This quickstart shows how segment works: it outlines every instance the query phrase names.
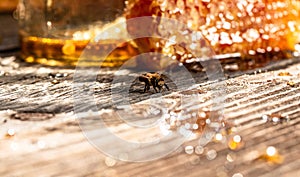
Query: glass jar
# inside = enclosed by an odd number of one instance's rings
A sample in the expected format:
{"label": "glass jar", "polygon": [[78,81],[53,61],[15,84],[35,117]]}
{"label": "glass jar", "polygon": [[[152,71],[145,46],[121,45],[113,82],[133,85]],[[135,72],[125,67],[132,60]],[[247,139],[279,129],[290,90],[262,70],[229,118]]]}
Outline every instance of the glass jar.
{"label": "glass jar", "polygon": [[16,21],[13,17],[13,12],[16,8],[18,3],[18,0],[0,0],[0,27],[1,25],[0,32],[0,57],[3,56],[10,56],[18,47],[18,25]]}
{"label": "glass jar", "polygon": [[9,12],[9,13],[16,9],[17,3],[18,5],[18,0],[1,0],[0,3],[0,13],[5,13]]}
{"label": "glass jar", "polygon": [[[62,0],[20,0],[17,11],[20,29],[21,45],[21,57],[28,62],[34,62],[54,66],[75,66],[84,49],[89,45],[98,50],[114,50],[108,57],[98,55],[96,59],[87,59],[87,65],[93,65],[94,60],[103,60],[102,65],[111,67],[119,65],[135,54],[136,50],[127,40],[128,36],[125,29],[121,29],[112,31],[107,35],[96,42],[92,40],[111,24],[120,22],[124,19],[123,15],[125,4],[124,0]],[[124,28],[120,24],[118,28]]]}

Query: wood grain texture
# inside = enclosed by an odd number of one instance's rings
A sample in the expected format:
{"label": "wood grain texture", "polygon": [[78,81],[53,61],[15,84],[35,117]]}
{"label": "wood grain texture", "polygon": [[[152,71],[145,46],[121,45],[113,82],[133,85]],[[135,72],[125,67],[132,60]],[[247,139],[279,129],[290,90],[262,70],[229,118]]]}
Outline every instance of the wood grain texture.
{"label": "wood grain texture", "polygon": [[[17,59],[2,58],[0,62],[0,106],[0,142],[0,176],[126,176],[156,177],[165,176],[232,176],[238,172],[245,177],[260,176],[267,177],[300,176],[300,105],[300,64],[295,63],[278,68],[273,67],[254,73],[250,71],[242,73],[226,73],[225,86],[224,110],[219,106],[214,107],[212,98],[214,90],[218,87],[220,82],[208,81],[205,74],[192,74],[199,86],[189,91],[176,91],[176,85],[169,80],[167,82],[172,91],[163,93],[164,98],[175,104],[168,105],[171,112],[181,106],[183,110],[196,111],[206,108],[212,108],[214,112],[223,111],[217,115],[221,115],[237,130],[232,134],[226,135],[223,142],[212,141],[205,145],[202,154],[186,154],[183,149],[187,146],[199,146],[199,140],[206,134],[197,134],[187,140],[177,149],[169,155],[154,161],[139,163],[115,161],[107,157],[88,141],[82,131],[83,126],[86,132],[97,131],[109,127],[115,134],[128,140],[142,141],[148,138],[159,136],[159,131],[145,132],[126,125],[124,121],[117,118],[117,112],[127,115],[126,109],[116,107],[111,97],[111,89],[120,83],[111,83],[114,76],[115,70],[105,69],[98,71],[97,79],[85,88],[87,92],[91,91],[100,112],[101,118],[107,123],[107,127],[100,126],[98,117],[88,112],[81,115],[80,120],[74,111],[74,104],[73,93],[80,90],[72,90],[74,70],[70,68],[55,68],[36,65],[29,65]],[[138,113],[146,112],[150,105],[159,105],[159,103],[151,101],[154,93],[140,93],[143,89],[143,84],[135,82],[129,90],[129,101]],[[275,146],[283,160],[279,163],[270,163],[260,157],[268,146]],[[290,117],[289,121],[277,124],[262,121],[262,115],[275,113]],[[239,151],[230,150],[227,145],[228,141],[236,134],[240,135],[245,144]],[[116,146],[109,137],[104,134],[95,134],[94,140],[105,142],[106,147],[122,152],[122,147]],[[83,112],[89,109],[83,97],[81,108]],[[182,96],[191,101],[184,104],[177,100]],[[9,129],[15,129],[15,135],[10,137],[6,135]],[[207,154],[216,152],[216,157],[212,160],[208,160]],[[285,71],[290,72],[292,76],[279,76],[278,74]],[[153,120],[138,120],[133,118],[129,120],[138,123]],[[155,148],[155,144],[145,149],[145,154]],[[292,87],[286,83],[292,81],[296,84]],[[198,93],[198,98],[194,99],[194,93]],[[116,96],[117,100],[121,98],[122,94]],[[180,82],[184,82],[184,78],[179,78]],[[108,166],[110,161],[113,166]]]}

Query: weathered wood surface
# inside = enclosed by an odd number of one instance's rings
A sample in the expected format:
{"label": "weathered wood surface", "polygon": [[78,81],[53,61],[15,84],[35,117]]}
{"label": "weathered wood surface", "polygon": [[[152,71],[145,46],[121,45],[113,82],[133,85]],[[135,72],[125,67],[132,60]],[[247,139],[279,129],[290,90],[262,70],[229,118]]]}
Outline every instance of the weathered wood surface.
{"label": "weathered wood surface", "polygon": [[[14,58],[1,58],[0,63],[0,141],[0,162],[0,176],[139,176],[143,177],[162,176],[230,176],[241,174],[245,177],[250,176],[288,176],[300,176],[300,101],[300,64],[295,63],[278,69],[260,72],[244,74],[230,73],[230,77],[224,80],[226,96],[223,113],[225,120],[234,126],[236,131],[232,134],[225,135],[224,140],[220,142],[212,141],[204,146],[204,152],[188,154],[183,150],[187,146],[198,146],[201,134],[191,137],[176,150],[170,154],[157,160],[146,162],[126,162],[110,159],[88,142],[78,123],[85,127],[86,132],[106,128],[99,126],[99,118],[90,113],[83,114],[84,119],[78,120],[73,108],[73,80],[74,70],[67,68],[57,68],[26,64]],[[88,88],[92,89],[102,118],[115,133],[126,139],[141,140],[157,136],[158,132],[142,132],[130,127],[125,127],[125,122],[117,119],[116,113],[118,109],[113,105],[110,94],[112,77],[115,71],[106,69],[99,72],[96,82]],[[191,93],[197,92],[199,97],[193,104],[194,110],[206,108],[211,108],[211,102],[212,89],[219,83],[207,81],[206,75],[196,75],[196,80],[199,85],[194,91],[176,92],[175,85],[169,82],[170,91],[163,94],[166,99],[177,101],[178,96],[185,95],[191,99]],[[135,106],[151,104],[152,93],[142,94],[143,85],[137,82],[130,90],[130,103]],[[280,155],[278,163],[272,163],[261,156],[269,145],[276,147]],[[289,117],[289,121],[277,124],[262,121],[262,115],[276,113]],[[237,134],[241,136],[244,144],[238,151],[229,150],[227,144],[230,138]],[[105,134],[97,134],[95,139],[105,140],[107,148],[122,149],[114,144]],[[216,152],[216,157],[212,159],[207,158],[207,154]],[[278,76],[279,72],[289,72],[291,76]],[[14,136],[8,136],[7,131],[13,129],[15,132]],[[292,81],[296,84],[292,87],[286,83]]]}

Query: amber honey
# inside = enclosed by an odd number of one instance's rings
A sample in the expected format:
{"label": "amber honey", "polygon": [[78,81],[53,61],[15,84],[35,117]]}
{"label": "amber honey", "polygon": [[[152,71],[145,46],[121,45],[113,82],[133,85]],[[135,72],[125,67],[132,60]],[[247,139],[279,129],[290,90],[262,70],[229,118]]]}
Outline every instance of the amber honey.
{"label": "amber honey", "polygon": [[[30,63],[38,63],[46,65],[55,66],[77,66],[79,58],[80,60],[80,65],[89,66],[116,67],[121,66],[124,62],[137,54],[137,50],[130,42],[114,40],[102,40],[98,42],[92,42],[89,40],[74,40],[66,39],[46,38],[31,36],[26,37],[21,37],[21,57],[26,61]],[[87,54],[82,54],[85,50]]]}
{"label": "amber honey", "polygon": [[34,62],[54,66],[74,66],[78,64],[89,66],[97,66],[112,67],[119,66],[125,61],[135,55],[135,49],[128,40],[129,38],[126,32],[123,14],[125,4],[123,0],[113,0],[109,1],[101,0],[76,0],[75,4],[73,0],[49,0],[44,1],[40,0],[21,0],[16,11],[15,16],[19,21],[21,41],[21,57],[28,62]]}

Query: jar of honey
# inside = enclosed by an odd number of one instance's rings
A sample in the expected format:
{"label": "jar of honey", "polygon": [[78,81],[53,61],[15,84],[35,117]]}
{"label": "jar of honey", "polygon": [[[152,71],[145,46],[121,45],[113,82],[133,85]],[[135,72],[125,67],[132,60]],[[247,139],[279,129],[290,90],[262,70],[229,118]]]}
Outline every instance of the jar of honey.
{"label": "jar of honey", "polygon": [[[97,64],[101,61],[102,66],[112,67],[121,65],[125,61],[133,55],[135,55],[136,49],[127,41],[128,35],[122,25],[117,26],[119,29],[114,30],[105,35],[101,33],[112,24],[117,23],[125,19],[123,15],[125,6],[124,0],[62,0],[20,0],[17,11],[17,16],[19,21],[21,44],[21,57],[28,62],[34,62],[54,66],[75,66],[82,53],[88,45],[98,51],[112,51],[109,56],[103,56],[99,55],[84,59],[87,66]],[[101,39],[94,40],[98,35],[102,35]]]}

